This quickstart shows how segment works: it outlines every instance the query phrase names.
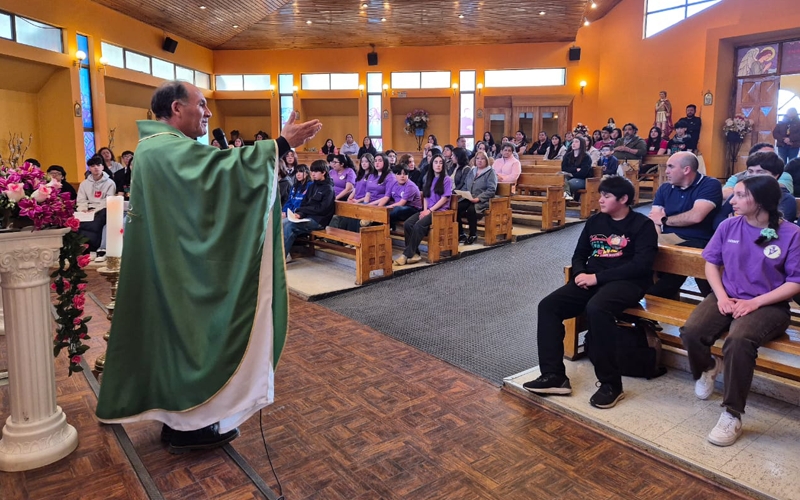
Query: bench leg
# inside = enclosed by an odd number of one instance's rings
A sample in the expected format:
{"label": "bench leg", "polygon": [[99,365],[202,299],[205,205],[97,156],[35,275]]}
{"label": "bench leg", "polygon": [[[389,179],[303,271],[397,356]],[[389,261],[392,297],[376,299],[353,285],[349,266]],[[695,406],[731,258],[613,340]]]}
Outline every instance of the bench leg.
{"label": "bench leg", "polygon": [[356,284],[360,285],[367,281],[378,278],[392,276],[392,248],[388,224],[362,228],[360,232],[361,240],[360,246],[356,247]]}

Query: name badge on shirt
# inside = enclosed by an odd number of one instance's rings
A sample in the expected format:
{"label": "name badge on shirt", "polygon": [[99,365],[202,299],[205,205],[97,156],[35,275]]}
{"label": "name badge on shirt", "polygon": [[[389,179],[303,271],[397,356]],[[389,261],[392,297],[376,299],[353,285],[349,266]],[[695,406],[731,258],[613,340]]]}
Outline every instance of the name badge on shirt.
{"label": "name badge on shirt", "polygon": [[339,176],[340,180],[344,180],[346,177],[347,176],[343,174]]}
{"label": "name badge on shirt", "polygon": [[102,192],[98,190],[94,192],[94,197],[97,198],[101,198],[102,194]]}
{"label": "name badge on shirt", "polygon": [[777,259],[781,254],[781,249],[776,245],[770,245],[764,248],[763,252],[766,257],[770,259]]}

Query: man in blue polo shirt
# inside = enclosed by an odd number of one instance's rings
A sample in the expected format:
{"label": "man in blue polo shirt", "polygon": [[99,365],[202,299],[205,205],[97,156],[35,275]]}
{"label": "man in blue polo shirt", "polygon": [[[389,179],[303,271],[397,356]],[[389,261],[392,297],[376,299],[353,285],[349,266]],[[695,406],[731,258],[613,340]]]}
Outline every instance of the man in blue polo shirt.
{"label": "man in blue polo shirt", "polygon": [[[655,195],[652,208],[649,217],[654,221],[659,234],[673,234],[685,241],[679,245],[697,248],[704,248],[714,233],[713,222],[722,202],[722,190],[720,182],[716,179],[698,173],[699,163],[697,157],[692,152],[680,152],[671,156],[667,162],[666,173],[669,182],[661,185]],[[656,284],[648,290],[648,294],[669,298],[676,298],[685,278],[679,275],[661,274]],[[706,280],[697,280],[698,287],[704,296],[712,292]]]}

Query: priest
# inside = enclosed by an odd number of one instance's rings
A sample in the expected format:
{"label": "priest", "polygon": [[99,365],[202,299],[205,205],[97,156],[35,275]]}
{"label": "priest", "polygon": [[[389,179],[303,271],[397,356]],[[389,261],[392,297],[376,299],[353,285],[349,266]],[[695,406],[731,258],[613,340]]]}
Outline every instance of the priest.
{"label": "priest", "polygon": [[318,120],[297,124],[293,113],[277,140],[257,141],[254,146],[222,150],[199,143],[196,139],[207,134],[210,111],[202,92],[190,83],[174,81],[165,83],[155,91],[150,105],[157,120],[137,122],[140,138],[136,154],[116,306],[97,409],[98,418],[105,423],[126,423],[153,419],[163,423],[161,437],[172,454],[221,446],[238,437],[237,426],[274,400],[274,372],[286,337],[288,306],[277,170],[278,159],[291,148],[302,145],[322,128]]}

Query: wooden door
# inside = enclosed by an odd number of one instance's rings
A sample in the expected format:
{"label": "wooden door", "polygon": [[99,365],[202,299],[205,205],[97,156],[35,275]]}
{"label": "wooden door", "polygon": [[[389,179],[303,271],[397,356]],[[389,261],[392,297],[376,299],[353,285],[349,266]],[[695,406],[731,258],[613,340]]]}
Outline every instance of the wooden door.
{"label": "wooden door", "polygon": [[510,134],[512,129],[512,111],[511,107],[494,107],[484,109],[485,130],[490,132],[498,146],[501,141],[502,137]]}
{"label": "wooden door", "polygon": [[537,131],[545,131],[549,137],[557,133],[563,139],[565,134],[569,129],[568,106],[543,106],[538,108],[538,113],[539,117]]}
{"label": "wooden door", "polygon": [[758,77],[752,78],[738,79],[737,96],[735,106],[735,114],[741,114],[755,122],[753,133],[745,137],[739,155],[735,171],[744,171],[744,162],[741,158],[746,156],[748,151],[753,144],[760,142],[774,143],[772,132],[777,122],[778,94],[780,83],[780,77]]}
{"label": "wooden door", "polygon": [[518,131],[522,131],[526,136],[529,142],[536,142],[536,137],[539,130],[538,125],[540,122],[539,106],[513,106],[513,122],[511,132],[512,136]]}

